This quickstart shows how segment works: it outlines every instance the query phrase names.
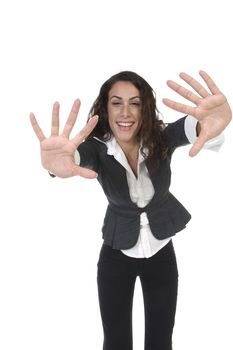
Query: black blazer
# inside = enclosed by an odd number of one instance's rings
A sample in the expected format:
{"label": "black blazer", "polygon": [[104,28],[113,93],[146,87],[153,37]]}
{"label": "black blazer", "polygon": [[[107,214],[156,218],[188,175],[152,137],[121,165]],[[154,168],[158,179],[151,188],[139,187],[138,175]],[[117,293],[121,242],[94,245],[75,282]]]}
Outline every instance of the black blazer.
{"label": "black blazer", "polygon": [[189,143],[184,130],[185,117],[173,123],[168,124],[164,131],[165,138],[168,149],[168,157],[160,163],[158,170],[151,176],[151,180],[155,189],[155,193],[149,204],[145,208],[140,208],[132,202],[130,197],[125,168],[112,156],[107,154],[107,147],[104,143],[92,138],[87,140],[80,145],[78,149],[81,158],[80,165],[95,170],[98,174],[97,178],[104,191],[109,203],[106,212],[102,229],[103,235],[104,243],[116,249],[128,249],[134,246],[137,242],[140,230],[140,215],[143,211],[147,213],[150,227],[153,235],[158,239],[164,239],[172,236],[184,228],[191,217],[189,213],[183,206],[169,191],[171,176],[171,172],[170,165],[172,154],[177,147],[185,145]]}

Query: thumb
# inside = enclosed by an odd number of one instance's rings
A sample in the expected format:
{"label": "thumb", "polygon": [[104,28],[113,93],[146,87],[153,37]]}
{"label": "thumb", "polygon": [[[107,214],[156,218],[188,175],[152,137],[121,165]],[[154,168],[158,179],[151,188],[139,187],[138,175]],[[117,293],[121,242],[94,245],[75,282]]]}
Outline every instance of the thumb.
{"label": "thumb", "polygon": [[189,152],[189,156],[193,157],[197,155],[203,147],[205,144],[207,140],[205,135],[202,133],[201,132],[199,136],[193,145]]}
{"label": "thumb", "polygon": [[76,165],[73,170],[73,174],[71,175],[76,176],[78,176],[89,179],[96,179],[97,177],[97,173],[94,171],[87,168],[86,168]]}

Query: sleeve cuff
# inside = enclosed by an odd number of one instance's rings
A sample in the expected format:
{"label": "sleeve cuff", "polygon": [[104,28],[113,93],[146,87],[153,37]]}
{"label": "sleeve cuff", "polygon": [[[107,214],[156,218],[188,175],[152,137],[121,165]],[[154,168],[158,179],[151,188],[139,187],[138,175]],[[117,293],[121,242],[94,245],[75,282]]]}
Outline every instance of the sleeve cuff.
{"label": "sleeve cuff", "polygon": [[186,136],[191,144],[195,143],[196,139],[197,141],[196,128],[198,120],[195,118],[191,116],[187,116],[185,120],[185,122],[184,127]]}
{"label": "sleeve cuff", "polygon": [[75,164],[78,165],[80,165],[81,158],[80,157],[80,152],[79,154],[78,150],[76,150],[74,156],[75,160]]}
{"label": "sleeve cuff", "polygon": [[[191,144],[194,144],[197,139],[196,130],[196,128],[198,120],[195,118],[191,116],[187,116],[185,120],[185,126],[184,124],[185,132],[186,136]],[[219,150],[224,142],[225,138],[223,133],[222,133],[216,137],[211,139],[205,143],[204,148],[204,149],[208,149],[216,152],[219,151]]]}
{"label": "sleeve cuff", "polygon": [[53,178],[57,176],[55,175],[49,171],[48,170],[48,174]]}

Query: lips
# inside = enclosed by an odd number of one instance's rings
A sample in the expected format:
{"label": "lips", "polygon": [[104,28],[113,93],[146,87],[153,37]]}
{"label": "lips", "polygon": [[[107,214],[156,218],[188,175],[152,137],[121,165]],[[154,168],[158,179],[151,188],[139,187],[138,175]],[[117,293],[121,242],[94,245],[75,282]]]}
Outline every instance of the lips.
{"label": "lips", "polygon": [[117,125],[121,127],[130,127],[135,123],[133,122],[116,122]]}
{"label": "lips", "polygon": [[118,121],[120,122],[116,122],[117,125],[120,131],[129,131],[132,126],[133,126],[134,122],[124,122]]}

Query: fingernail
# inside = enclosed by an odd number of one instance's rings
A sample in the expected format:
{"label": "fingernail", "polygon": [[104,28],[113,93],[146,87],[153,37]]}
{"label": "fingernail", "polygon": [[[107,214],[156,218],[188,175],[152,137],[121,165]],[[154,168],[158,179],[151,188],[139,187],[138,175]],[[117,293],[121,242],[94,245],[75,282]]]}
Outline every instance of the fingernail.
{"label": "fingernail", "polygon": [[98,119],[98,115],[95,115],[91,117],[89,121],[93,120],[94,118],[94,120],[97,119]]}

